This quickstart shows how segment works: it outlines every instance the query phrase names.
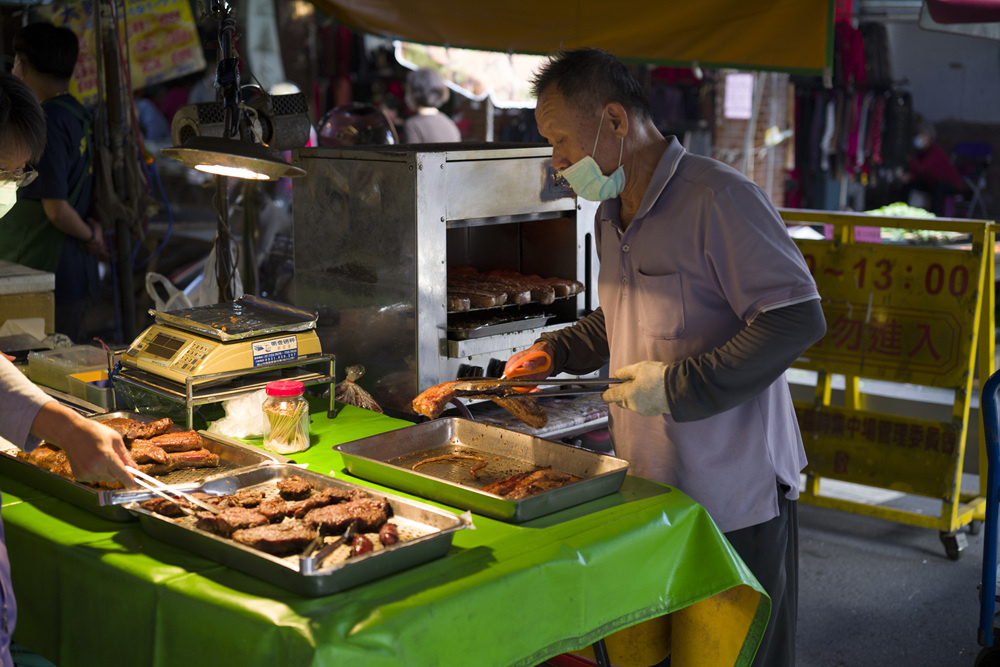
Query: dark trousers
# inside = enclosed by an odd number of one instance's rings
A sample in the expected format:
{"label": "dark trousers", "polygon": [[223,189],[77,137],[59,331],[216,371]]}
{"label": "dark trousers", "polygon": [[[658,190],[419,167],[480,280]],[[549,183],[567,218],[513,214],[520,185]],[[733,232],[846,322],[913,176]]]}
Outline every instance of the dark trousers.
{"label": "dark trousers", "polygon": [[764,523],[724,534],[738,554],[771,598],[771,615],[753,663],[753,667],[793,667],[795,663],[795,641],[798,598],[798,561],[797,502],[784,497],[785,488],[779,486],[779,516]]}

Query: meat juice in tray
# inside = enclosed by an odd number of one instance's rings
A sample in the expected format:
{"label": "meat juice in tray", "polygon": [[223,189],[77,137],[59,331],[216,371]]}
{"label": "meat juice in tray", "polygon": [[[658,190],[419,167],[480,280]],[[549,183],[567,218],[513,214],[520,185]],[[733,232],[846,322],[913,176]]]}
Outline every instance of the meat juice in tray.
{"label": "meat juice in tray", "polygon": [[[316,513],[318,521],[330,520],[331,529],[321,544],[332,541],[351,523],[361,521],[357,533],[370,543],[370,549],[359,554],[349,541],[323,555],[320,561],[304,557],[311,542],[290,526],[291,516],[247,528],[221,529],[211,524],[220,521],[243,521],[238,512],[221,513],[212,518],[206,513],[169,517],[155,511],[156,505],[148,501],[129,503],[126,507],[137,514],[145,531],[153,536],[292,591],[309,596],[328,595],[403,570],[444,555],[450,549],[453,533],[472,524],[469,519],[422,503],[375,491],[325,475],[302,470],[296,466],[277,464],[242,470],[226,476],[224,485],[229,496],[256,494],[258,503],[280,500],[282,483],[292,480],[305,481],[310,489],[309,495],[293,502],[304,502],[319,495],[343,496],[342,502],[317,506],[302,516],[305,521]],[[350,503],[352,498],[383,509],[385,516],[377,521],[365,515],[355,516],[350,512],[330,518],[340,508]],[[382,544],[386,524],[394,526],[395,543]],[[287,538],[296,541],[274,549],[275,543]],[[206,480],[205,489],[213,489],[218,478]],[[266,542],[253,542],[258,536]],[[238,541],[252,535],[253,539]]]}
{"label": "meat juice in tray", "polygon": [[[504,521],[520,523],[615,492],[621,487],[629,465],[622,459],[570,446],[518,432],[460,418],[440,418],[408,427],[334,446],[344,457],[347,470],[353,475],[440,502]],[[521,496],[500,494],[507,482],[517,485],[519,476],[535,475],[542,477],[534,492]],[[551,473],[572,476],[552,483],[546,477]]]}

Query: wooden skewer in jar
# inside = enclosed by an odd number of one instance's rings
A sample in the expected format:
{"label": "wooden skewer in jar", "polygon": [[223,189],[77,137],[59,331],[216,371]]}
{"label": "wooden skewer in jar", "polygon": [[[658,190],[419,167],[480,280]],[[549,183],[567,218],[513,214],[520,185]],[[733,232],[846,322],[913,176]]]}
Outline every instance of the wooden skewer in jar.
{"label": "wooden skewer in jar", "polygon": [[265,433],[263,444],[266,449],[283,454],[298,452],[308,449],[310,445],[309,434],[309,416],[308,403],[304,396],[304,383],[292,380],[282,380],[268,383],[265,388],[267,397],[262,405],[262,409],[268,421],[268,427]]}

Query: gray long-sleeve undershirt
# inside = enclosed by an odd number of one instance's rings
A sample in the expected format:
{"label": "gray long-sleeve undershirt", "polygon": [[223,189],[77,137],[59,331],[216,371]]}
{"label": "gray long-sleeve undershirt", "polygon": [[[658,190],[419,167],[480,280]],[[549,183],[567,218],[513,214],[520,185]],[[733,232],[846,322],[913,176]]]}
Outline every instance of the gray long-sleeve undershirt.
{"label": "gray long-sleeve undershirt", "polygon": [[[781,376],[800,355],[825,334],[826,324],[819,299],[811,300],[763,312],[725,344],[710,351],[668,366],[665,373],[666,394],[673,418],[680,422],[703,419],[730,409],[754,397]],[[572,326],[558,331],[544,334],[539,338],[553,347],[553,374],[561,372],[580,374],[595,371],[608,362],[609,354],[603,310],[598,309]]]}

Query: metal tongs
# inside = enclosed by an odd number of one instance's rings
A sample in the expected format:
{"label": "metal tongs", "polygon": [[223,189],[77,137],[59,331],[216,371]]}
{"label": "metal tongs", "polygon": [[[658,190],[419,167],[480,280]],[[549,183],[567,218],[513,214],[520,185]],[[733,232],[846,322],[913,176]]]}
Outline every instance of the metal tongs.
{"label": "metal tongs", "polygon": [[299,571],[304,574],[310,574],[316,570],[321,569],[323,561],[337,548],[349,540],[351,540],[358,531],[358,520],[354,520],[348,526],[345,532],[333,541],[324,545],[326,534],[321,526],[318,528],[316,538],[309,543],[299,558]]}
{"label": "metal tongs", "polygon": [[[603,393],[609,385],[620,383],[625,380],[614,378],[551,378],[539,380],[471,378],[462,380],[451,386],[457,397],[513,397],[534,398]],[[550,389],[540,389],[536,392],[529,389],[549,385],[555,385]]]}
{"label": "metal tongs", "polygon": [[185,492],[165,484],[159,480],[131,466],[125,467],[133,476],[138,485],[178,505],[186,514],[193,514],[192,510],[182,503],[186,502],[214,514],[219,514],[219,509]]}
{"label": "metal tongs", "polygon": [[[522,364],[530,360],[541,359],[541,363],[529,370],[517,369],[509,375],[505,374],[498,379],[490,378],[473,378],[463,379],[451,387],[457,397],[515,397],[538,398],[550,396],[561,396],[603,393],[609,385],[624,381],[616,378],[547,378],[543,380],[526,380],[514,379],[519,376],[548,371],[552,365],[552,358],[543,350],[533,350],[519,360]],[[534,387],[553,385],[553,389],[540,389],[532,391]]]}

